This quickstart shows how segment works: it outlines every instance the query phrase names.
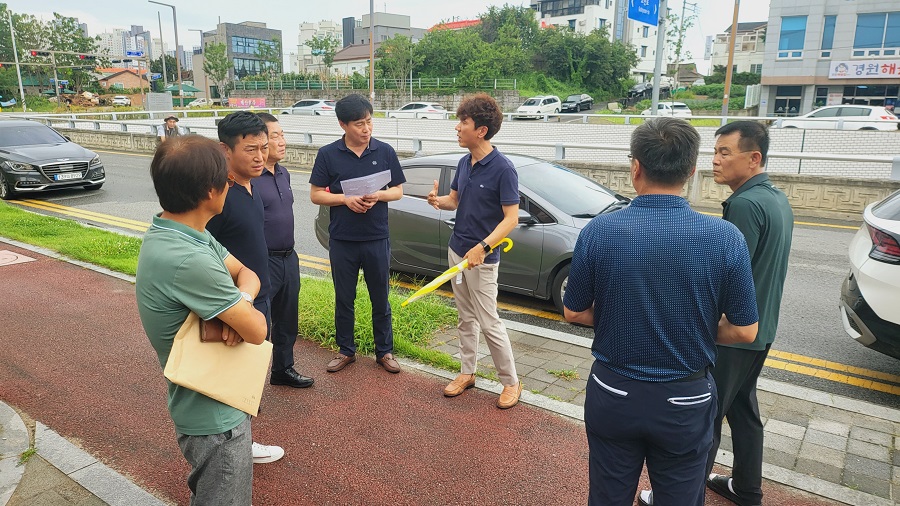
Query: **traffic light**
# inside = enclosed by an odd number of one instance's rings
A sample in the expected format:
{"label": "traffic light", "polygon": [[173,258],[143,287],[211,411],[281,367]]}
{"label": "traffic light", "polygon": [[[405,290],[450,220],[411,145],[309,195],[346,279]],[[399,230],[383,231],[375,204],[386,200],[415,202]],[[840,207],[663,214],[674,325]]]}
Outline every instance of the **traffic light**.
{"label": "traffic light", "polygon": [[79,54],[79,59],[83,60],[92,61],[96,60],[96,56],[92,55]]}
{"label": "traffic light", "polygon": [[51,55],[51,53],[46,51],[34,51],[34,50],[30,52],[33,57],[39,56],[42,57],[47,57]]}

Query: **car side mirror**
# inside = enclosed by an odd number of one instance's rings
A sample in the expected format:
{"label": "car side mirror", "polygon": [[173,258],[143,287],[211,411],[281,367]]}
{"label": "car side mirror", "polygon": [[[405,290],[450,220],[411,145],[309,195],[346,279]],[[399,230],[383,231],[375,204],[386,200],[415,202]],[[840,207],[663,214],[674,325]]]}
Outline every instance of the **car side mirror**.
{"label": "car side mirror", "polygon": [[533,225],[538,223],[537,219],[532,215],[532,214],[525,210],[520,208],[518,211],[518,224]]}

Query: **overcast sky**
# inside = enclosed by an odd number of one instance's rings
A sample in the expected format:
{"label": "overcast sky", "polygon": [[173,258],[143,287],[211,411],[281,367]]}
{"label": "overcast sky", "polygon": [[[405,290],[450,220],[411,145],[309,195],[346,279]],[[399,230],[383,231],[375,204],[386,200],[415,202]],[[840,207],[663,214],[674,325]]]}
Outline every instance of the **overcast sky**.
{"label": "overcast sky", "polygon": [[[332,20],[339,23],[342,18],[351,16],[358,18],[369,11],[369,2],[362,0],[269,0],[258,4],[247,0],[219,0],[212,2],[164,0],[177,8],[179,42],[187,49],[200,45],[200,34],[187,29],[213,30],[218,22],[260,21],[283,32],[285,53],[296,52],[299,23],[307,21]],[[5,0],[11,10],[31,14],[48,20],[54,11],[88,24],[90,36],[116,28],[128,28],[132,25],[143,25],[145,30],[151,30],[153,38],[158,37],[157,11],[162,15],[163,37],[170,50],[174,47],[172,9],[140,0],[93,0],[81,2],[62,2],[58,0]],[[502,6],[504,2],[492,0],[457,0],[449,2],[435,2],[423,0],[390,0],[374,2],[375,11],[409,15],[413,27],[428,28],[439,22],[456,19],[474,19],[491,5]],[[686,48],[691,52],[701,69],[707,69],[708,63],[702,62],[705,36],[721,32],[731,24],[734,3],[724,0],[692,0],[687,5],[696,4],[698,16],[695,26],[688,34]],[[739,18],[741,22],[768,20],[768,0],[743,3]],[[668,7],[680,15],[684,0],[670,0]],[[530,2],[509,1],[504,3],[529,6]]]}

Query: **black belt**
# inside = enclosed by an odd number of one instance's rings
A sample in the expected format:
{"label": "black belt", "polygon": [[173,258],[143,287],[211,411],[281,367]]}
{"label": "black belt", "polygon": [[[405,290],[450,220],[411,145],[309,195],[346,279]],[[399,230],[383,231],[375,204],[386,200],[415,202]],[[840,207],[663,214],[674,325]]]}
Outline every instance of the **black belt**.
{"label": "black belt", "polygon": [[282,250],[268,250],[268,252],[269,256],[284,257],[290,256],[294,251],[293,247],[292,249]]}
{"label": "black belt", "polygon": [[672,382],[684,382],[696,380],[706,377],[708,369],[708,367],[705,367],[688,376],[674,380]]}

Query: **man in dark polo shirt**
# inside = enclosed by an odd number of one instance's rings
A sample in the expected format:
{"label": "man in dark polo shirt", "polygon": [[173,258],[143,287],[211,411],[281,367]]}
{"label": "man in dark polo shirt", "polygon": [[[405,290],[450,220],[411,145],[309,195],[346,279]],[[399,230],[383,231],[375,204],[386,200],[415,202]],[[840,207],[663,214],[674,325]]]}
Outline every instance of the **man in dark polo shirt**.
{"label": "man in dark polo shirt", "polygon": [[[264,122],[256,115],[248,111],[240,111],[228,115],[220,121],[217,128],[219,141],[225,154],[229,179],[233,185],[227,195],[222,213],[209,220],[206,228],[226,249],[259,277],[261,287],[253,303],[254,307],[266,316],[267,325],[271,325],[270,299],[271,289],[268,267],[269,256],[264,233],[264,210],[261,196],[254,189],[253,180],[263,173],[268,155],[268,133]],[[277,446],[266,446],[254,442],[252,446],[254,463],[274,462],[284,456],[284,450]]]}
{"label": "man in dark polo shirt", "polygon": [[518,378],[508,334],[497,310],[499,251],[490,252],[490,247],[506,237],[517,226],[519,204],[518,177],[512,162],[491,145],[490,140],[499,131],[502,121],[502,111],[494,99],[488,95],[481,93],[465,98],[457,109],[458,124],[456,128],[459,145],[471,152],[459,161],[449,195],[439,197],[437,180],[427,199],[435,209],[456,210],[455,226],[449,242],[448,257],[450,265],[456,265],[466,258],[469,267],[452,285],[458,311],[461,372],[444,390],[444,396],[455,397],[474,385],[479,334],[484,334],[503,389],[497,403],[498,408],[507,409],[517,404],[523,387]]}
{"label": "man in dark polo shirt", "polygon": [[784,193],[772,185],[765,170],[769,138],[765,125],[752,121],[738,121],[723,126],[716,131],[715,154],[713,160],[713,175],[716,183],[727,185],[734,192],[723,204],[723,218],[732,223],[742,232],[749,250],[759,315],[759,330],[755,341],[747,344],[719,344],[717,361],[713,374],[719,393],[718,415],[715,420],[713,446],[708,455],[707,472],[711,471],[720,442],[723,418],[727,418],[730,429],[734,455],[732,477],[710,474],[707,483],[710,489],[742,506],[762,504],[763,425],[760,419],[756,391],[757,381],[776,333],[792,238],[793,212]]}
{"label": "man in dark polo shirt", "polygon": [[587,385],[584,416],[589,448],[589,505],[632,505],[644,461],[648,469],[657,506],[699,506],[704,503],[707,454],[712,444],[712,429],[716,411],[716,386],[708,369],[715,363],[717,342],[751,342],[756,336],[758,318],[748,252],[743,236],[733,224],[692,211],[681,193],[684,182],[694,173],[700,142],[699,133],[684,120],[664,117],[643,123],[634,130],[631,141],[631,179],[638,195],[626,209],[596,217],[580,233],[573,255],[564,303],[566,320],[595,327],[592,354],[595,359]]}
{"label": "man in dark polo shirt", "polygon": [[298,373],[294,368],[294,347],[298,331],[298,299],[300,287],[298,255],[294,249],[294,218],[293,205],[294,199],[288,171],[277,162],[285,158],[286,144],[283,130],[275,116],[264,112],[256,114],[267,126],[269,146],[266,167],[261,176],[254,180],[254,188],[262,198],[265,220],[264,232],[269,256],[269,270],[271,301],[271,340],[273,344],[273,358],[270,381],[274,385],[285,385],[297,388],[306,388],[313,385],[314,380]]}
{"label": "man in dark polo shirt", "polygon": [[[337,101],[335,109],[339,124],[346,134],[342,138],[319,149],[310,178],[310,197],[313,204],[330,206],[329,253],[336,298],[335,313],[336,341],[340,351],[327,366],[327,372],[336,372],[356,361],[356,346],[354,336],[354,304],[359,271],[361,267],[372,304],[372,321],[377,364],[393,374],[401,371],[393,355],[393,340],[390,305],[388,300],[390,251],[387,202],[402,198],[402,184],[405,180],[397,155],[391,146],[372,138],[372,105],[362,95],[352,94]],[[365,195],[346,195],[342,186],[343,181],[374,175],[388,170],[389,181],[386,187]]]}

